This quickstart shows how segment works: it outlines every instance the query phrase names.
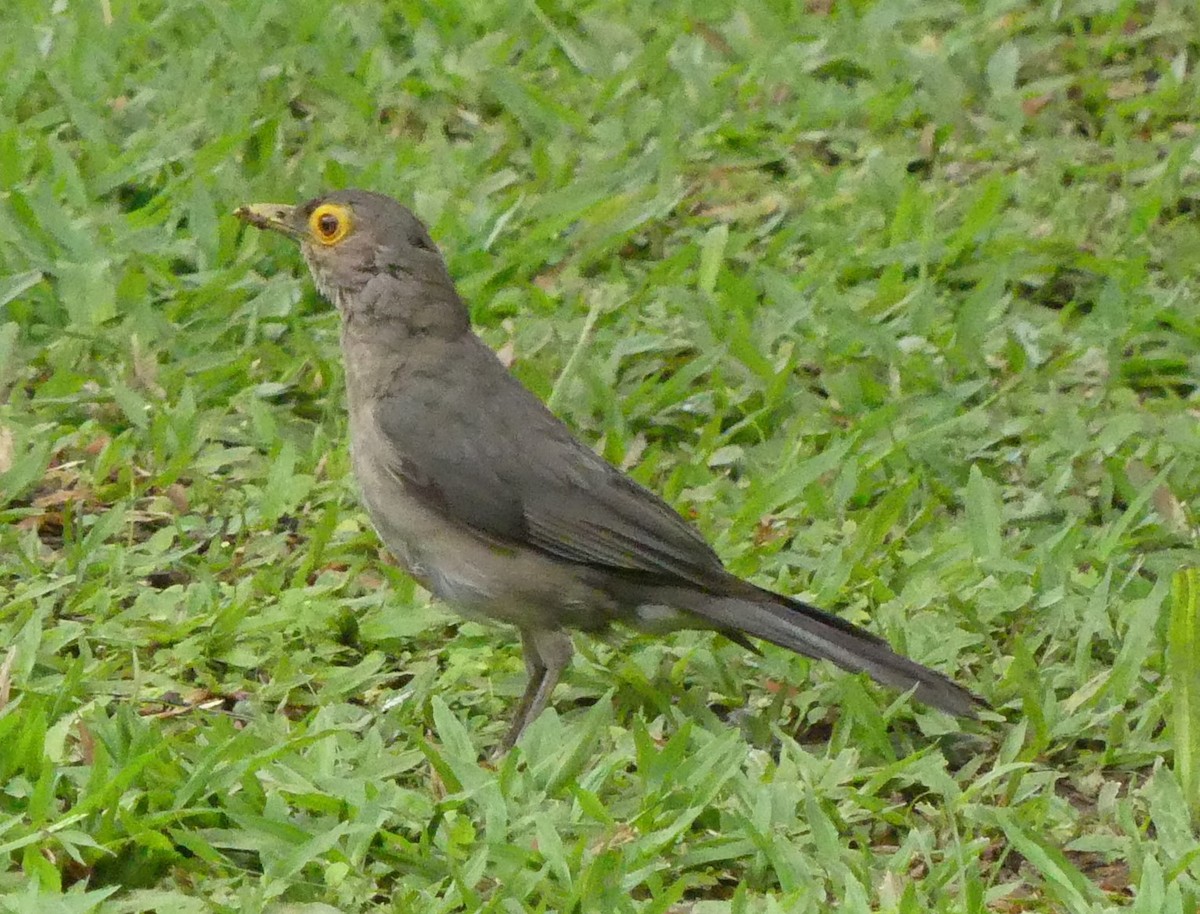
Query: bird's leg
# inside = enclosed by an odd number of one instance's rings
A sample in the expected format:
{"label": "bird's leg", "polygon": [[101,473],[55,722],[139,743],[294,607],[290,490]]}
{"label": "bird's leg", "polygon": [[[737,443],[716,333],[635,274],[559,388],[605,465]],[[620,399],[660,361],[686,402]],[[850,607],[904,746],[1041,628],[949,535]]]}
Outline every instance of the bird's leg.
{"label": "bird's leg", "polygon": [[549,701],[550,697],[573,653],[570,637],[564,631],[538,629],[534,630],[522,630],[522,645],[528,676],[526,687],[518,706],[510,729],[500,745],[500,752],[505,753],[513,747],[526,727],[543,712]]}
{"label": "bird's leg", "polygon": [[525,709],[523,729],[541,714],[548,704],[552,693],[573,654],[573,647],[569,634],[560,630],[538,630],[532,634],[535,646],[544,666],[544,671],[529,707]]}
{"label": "bird's leg", "polygon": [[524,692],[517,706],[511,727],[499,747],[501,753],[507,752],[515,743],[526,724],[529,710],[532,706],[547,668],[536,650],[532,633],[522,631],[522,646],[527,675],[527,680]]}

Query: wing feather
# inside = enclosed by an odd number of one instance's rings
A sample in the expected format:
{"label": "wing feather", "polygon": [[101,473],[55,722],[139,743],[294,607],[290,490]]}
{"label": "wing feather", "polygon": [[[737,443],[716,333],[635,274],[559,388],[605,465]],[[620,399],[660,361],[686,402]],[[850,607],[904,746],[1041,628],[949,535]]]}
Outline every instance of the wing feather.
{"label": "wing feather", "polygon": [[648,576],[672,582],[710,585],[727,577],[722,564],[707,542],[671,507],[578,442],[567,428],[532,394],[516,381],[481,342],[472,336],[463,344],[478,346],[485,358],[465,353],[458,364],[473,367],[445,384],[400,384],[375,403],[374,417],[390,450],[388,463],[410,491],[448,516],[490,538],[541,551],[554,558],[636,576]]}

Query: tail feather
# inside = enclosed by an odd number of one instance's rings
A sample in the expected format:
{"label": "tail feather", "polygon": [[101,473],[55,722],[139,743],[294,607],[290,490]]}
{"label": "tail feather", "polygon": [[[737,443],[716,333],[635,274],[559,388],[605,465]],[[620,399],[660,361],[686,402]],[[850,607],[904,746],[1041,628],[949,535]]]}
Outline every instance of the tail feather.
{"label": "tail feather", "polygon": [[737,596],[718,597],[710,595],[689,602],[685,609],[705,619],[719,630],[742,632],[810,657],[827,660],[846,670],[866,673],[879,683],[904,691],[915,689],[915,697],[924,703],[953,715],[975,717],[977,708],[987,706],[982,699],[945,676],[893,651],[882,639],[844,620],[802,602],[764,591],[759,599]]}

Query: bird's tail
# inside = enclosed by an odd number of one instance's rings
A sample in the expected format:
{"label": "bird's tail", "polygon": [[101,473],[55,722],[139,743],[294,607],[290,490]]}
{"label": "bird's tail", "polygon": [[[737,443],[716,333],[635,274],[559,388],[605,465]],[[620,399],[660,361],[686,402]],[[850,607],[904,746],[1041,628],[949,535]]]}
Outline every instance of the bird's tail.
{"label": "bird's tail", "polygon": [[954,715],[975,717],[977,708],[988,706],[983,700],[945,676],[893,651],[884,640],[842,619],[800,601],[755,588],[752,594],[733,596],[704,595],[702,599],[688,601],[686,608],[720,630],[744,633],[807,656],[827,660],[846,670],[865,673],[878,682],[902,691],[915,690],[915,697],[926,704]]}

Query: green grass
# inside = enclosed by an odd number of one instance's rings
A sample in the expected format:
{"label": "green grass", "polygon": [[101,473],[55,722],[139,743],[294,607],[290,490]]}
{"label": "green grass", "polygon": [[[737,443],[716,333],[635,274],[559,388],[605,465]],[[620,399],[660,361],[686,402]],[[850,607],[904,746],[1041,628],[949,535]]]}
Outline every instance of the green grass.
{"label": "green grass", "polygon": [[[1190,3],[1161,0],[786,2],[771,0],[578,3],[526,0],[328,4],[9,0],[0,37],[0,797],[0,911],[10,914],[469,912],[1100,912],[1191,914],[1200,902],[1200,715],[1196,503],[1200,495],[1199,224],[1200,17]],[[245,201],[298,199],[348,184],[394,193],[429,222],[483,334],[583,437],[691,516],[737,573],[828,606],[985,695],[999,713],[965,728],[855,678],[771,648],[760,659],[709,635],[586,640],[549,712],[496,768],[478,761],[501,737],[524,675],[514,639],[448,615],[387,562],[355,496],[347,459],[336,324],[288,243],[247,230],[228,214]]]}

